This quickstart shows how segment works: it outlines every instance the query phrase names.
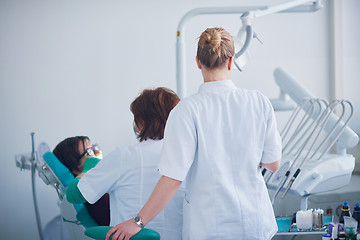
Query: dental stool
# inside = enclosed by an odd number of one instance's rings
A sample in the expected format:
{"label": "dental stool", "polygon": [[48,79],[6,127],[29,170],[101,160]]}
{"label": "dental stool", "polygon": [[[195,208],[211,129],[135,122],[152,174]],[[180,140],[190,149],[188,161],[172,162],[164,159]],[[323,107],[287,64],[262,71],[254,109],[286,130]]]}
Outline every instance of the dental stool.
{"label": "dental stool", "polygon": [[[62,218],[71,238],[72,239],[80,240],[105,239],[107,232],[113,227],[109,226],[98,226],[94,219],[90,215],[85,205],[83,204],[73,204],[68,202],[65,195],[67,186],[73,181],[74,177],[67,167],[63,165],[49,149],[46,143],[42,143],[43,145],[39,147],[39,158],[44,162],[41,168],[38,167],[39,175],[47,185],[52,185],[57,191],[60,201],[59,205]],[[131,240],[156,240],[160,239],[160,235],[154,230],[144,228],[138,233],[131,238]]]}

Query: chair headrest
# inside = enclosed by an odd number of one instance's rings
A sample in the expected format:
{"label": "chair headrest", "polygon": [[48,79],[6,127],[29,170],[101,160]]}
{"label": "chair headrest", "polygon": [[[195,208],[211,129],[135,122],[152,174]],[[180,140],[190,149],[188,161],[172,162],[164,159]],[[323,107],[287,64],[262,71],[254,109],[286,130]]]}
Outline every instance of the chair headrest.
{"label": "chair headrest", "polygon": [[66,166],[62,164],[58,158],[51,152],[46,152],[43,156],[44,159],[52,171],[64,187],[66,187],[71,183],[74,178],[74,176]]}

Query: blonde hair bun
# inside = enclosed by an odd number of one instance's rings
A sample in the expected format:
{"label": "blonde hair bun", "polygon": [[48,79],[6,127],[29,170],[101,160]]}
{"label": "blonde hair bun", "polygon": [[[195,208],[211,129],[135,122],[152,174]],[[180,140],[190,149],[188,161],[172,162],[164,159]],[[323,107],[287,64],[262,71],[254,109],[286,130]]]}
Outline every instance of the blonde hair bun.
{"label": "blonde hair bun", "polygon": [[207,44],[208,45],[210,50],[217,55],[220,56],[221,52],[221,36],[220,32],[219,32],[214,29],[210,29],[210,31],[209,32],[205,32],[203,33],[204,35],[205,44]]}
{"label": "blonde hair bun", "polygon": [[215,68],[225,64],[228,59],[234,55],[234,45],[232,37],[225,29],[221,28],[208,28],[200,35],[198,43],[197,57],[198,57],[202,64],[209,68]]}

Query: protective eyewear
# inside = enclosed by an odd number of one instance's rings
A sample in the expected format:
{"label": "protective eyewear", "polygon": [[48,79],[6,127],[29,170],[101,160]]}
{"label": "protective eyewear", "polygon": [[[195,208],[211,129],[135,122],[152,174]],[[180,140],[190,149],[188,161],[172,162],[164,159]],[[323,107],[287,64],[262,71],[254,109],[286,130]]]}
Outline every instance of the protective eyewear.
{"label": "protective eyewear", "polygon": [[100,148],[98,144],[94,144],[93,146],[87,148],[83,154],[79,157],[79,160],[83,158],[86,154],[89,156],[94,156],[96,151],[100,151]]}

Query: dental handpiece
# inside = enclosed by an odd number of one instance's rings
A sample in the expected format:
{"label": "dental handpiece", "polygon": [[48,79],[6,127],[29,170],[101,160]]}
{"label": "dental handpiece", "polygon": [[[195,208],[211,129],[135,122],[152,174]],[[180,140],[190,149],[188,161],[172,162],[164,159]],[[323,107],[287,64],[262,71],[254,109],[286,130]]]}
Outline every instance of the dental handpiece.
{"label": "dental handpiece", "polygon": [[267,186],[268,182],[271,178],[273,174],[271,171],[268,175],[268,177],[267,175],[264,179]]}
{"label": "dental handpiece", "polygon": [[275,192],[272,198],[272,205],[274,205],[276,196],[278,195],[280,191],[283,187],[288,178],[289,174],[290,174],[290,170],[288,170],[284,176],[281,180],[281,181],[278,186],[278,187]]}
{"label": "dental handpiece", "polygon": [[263,177],[266,173],[267,169],[265,168],[264,167],[262,171],[262,175]]}
{"label": "dental handpiece", "polygon": [[282,196],[281,197],[282,200],[290,189],[293,183],[301,171],[301,170],[299,167],[293,176],[290,180]]}

